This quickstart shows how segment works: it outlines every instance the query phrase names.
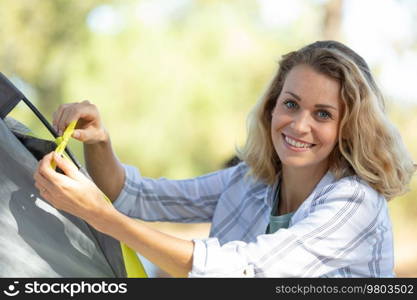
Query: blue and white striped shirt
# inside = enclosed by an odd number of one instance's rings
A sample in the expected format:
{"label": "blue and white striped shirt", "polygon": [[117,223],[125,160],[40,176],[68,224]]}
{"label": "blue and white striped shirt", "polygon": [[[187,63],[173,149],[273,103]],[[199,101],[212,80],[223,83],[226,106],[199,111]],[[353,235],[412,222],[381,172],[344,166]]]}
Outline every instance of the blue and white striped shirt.
{"label": "blue and white striped shirt", "polygon": [[164,221],[189,223],[202,222],[212,222],[210,237],[206,239],[194,239],[193,267],[188,277],[393,277],[394,273],[392,229],[385,198],[356,176],[346,177],[336,181],[331,172],[327,172],[309,196],[295,212],[287,229],[281,229],[272,234],[265,234],[272,208],[273,196],[276,185],[267,185],[246,175],[248,167],[244,162],[236,166],[191,179],[183,180],[154,179],[142,177],[137,169],[131,166],[124,165],[126,177],[123,189],[114,204],[117,209],[128,216],[149,221]]}

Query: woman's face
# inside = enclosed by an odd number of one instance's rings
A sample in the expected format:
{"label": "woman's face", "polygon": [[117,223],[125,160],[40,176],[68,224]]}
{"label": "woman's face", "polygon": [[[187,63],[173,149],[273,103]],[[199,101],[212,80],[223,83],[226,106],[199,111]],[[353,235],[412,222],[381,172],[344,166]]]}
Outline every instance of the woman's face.
{"label": "woman's face", "polygon": [[339,120],[341,116],[342,104],[340,97],[340,84],[337,80],[317,72],[311,67],[307,65],[297,65],[288,73],[281,93],[278,98],[272,114],[271,135],[275,150],[284,167],[297,168],[316,168],[327,171],[329,155],[337,143]]}

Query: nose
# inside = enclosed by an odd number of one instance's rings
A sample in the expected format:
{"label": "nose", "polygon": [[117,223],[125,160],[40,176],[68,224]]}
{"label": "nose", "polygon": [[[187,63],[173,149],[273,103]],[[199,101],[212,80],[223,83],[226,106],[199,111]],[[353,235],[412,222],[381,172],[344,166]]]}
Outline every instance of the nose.
{"label": "nose", "polygon": [[295,116],[291,124],[291,128],[297,133],[300,134],[304,133],[309,132],[311,128],[310,119],[308,112],[301,112]]}

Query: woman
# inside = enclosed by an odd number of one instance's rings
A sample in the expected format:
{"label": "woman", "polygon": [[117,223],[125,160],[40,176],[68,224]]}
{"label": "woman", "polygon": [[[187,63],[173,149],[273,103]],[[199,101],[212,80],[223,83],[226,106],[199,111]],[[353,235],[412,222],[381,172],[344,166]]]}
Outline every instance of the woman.
{"label": "woman", "polygon": [[[317,42],[283,56],[277,73],[266,92],[250,114],[248,138],[239,155],[243,162],[233,167],[189,180],[146,179],[134,168],[120,163],[113,152],[108,134],[102,124],[96,107],[88,102],[62,105],[54,115],[54,125],[61,133],[72,120],[78,120],[78,128],[72,137],[84,142],[86,166],[95,183],[91,182],[69,163],[55,154],[48,154],[40,163],[34,177],[41,196],[56,207],[82,218],[98,230],[124,242],[172,276],[209,277],[394,277],[392,233],[386,201],[406,191],[414,169],[412,161],[401,140],[385,116],[382,96],[364,60],[345,45],[334,41]],[[187,241],[164,234],[137,222],[132,217],[150,221],[213,222],[209,239]],[[53,159],[66,175],[58,174],[49,167]],[[113,201],[114,207],[103,200],[101,190]]]}

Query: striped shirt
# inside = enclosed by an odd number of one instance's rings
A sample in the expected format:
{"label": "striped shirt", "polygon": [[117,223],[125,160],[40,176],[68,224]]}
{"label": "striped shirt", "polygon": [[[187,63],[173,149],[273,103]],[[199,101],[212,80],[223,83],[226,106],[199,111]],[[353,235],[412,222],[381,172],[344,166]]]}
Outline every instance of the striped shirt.
{"label": "striped shirt", "polygon": [[393,247],[392,230],[386,200],[365,182],[356,176],[346,177],[336,181],[331,172],[326,173],[312,192],[294,213],[287,229],[282,229],[272,234],[265,234],[273,203],[273,195],[277,185],[268,185],[246,175],[248,167],[244,162],[236,166],[191,179],[183,180],[154,179],[142,177],[137,169],[131,166],[124,165],[126,177],[123,189],[114,204],[117,209],[128,216],[149,221],[162,221],[191,223],[204,222],[212,222],[209,238],[203,239],[194,239],[193,265],[188,277],[393,277]]}

